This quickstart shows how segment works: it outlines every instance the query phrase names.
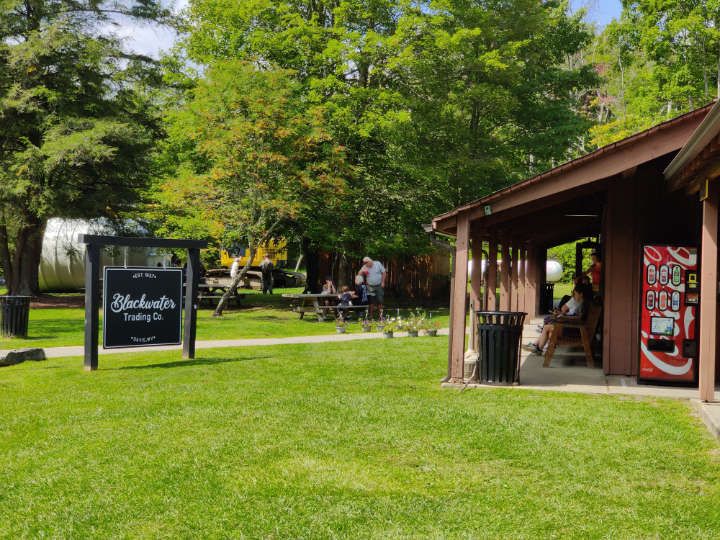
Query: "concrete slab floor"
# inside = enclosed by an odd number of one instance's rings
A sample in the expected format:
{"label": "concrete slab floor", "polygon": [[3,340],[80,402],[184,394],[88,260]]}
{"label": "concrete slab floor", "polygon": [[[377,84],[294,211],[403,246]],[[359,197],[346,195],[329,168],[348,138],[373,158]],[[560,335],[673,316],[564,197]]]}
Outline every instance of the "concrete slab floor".
{"label": "concrete slab floor", "polygon": [[[559,347],[554,356],[550,367],[543,368],[543,357],[529,352],[523,349],[521,355],[520,385],[516,388],[597,394],[630,395],[689,400],[698,398],[698,388],[676,387],[638,384],[634,377],[606,376],[601,369],[600,361],[596,359],[597,368],[587,368],[581,347]],[[541,320],[535,319],[525,326],[523,333],[523,344],[534,341],[539,334],[537,327]],[[444,383],[444,386],[460,388],[492,388],[497,386],[471,383],[465,384]]]}
{"label": "concrete slab floor", "polygon": [[702,402],[694,398],[691,402],[710,432],[720,441],[720,403],[710,403]]}

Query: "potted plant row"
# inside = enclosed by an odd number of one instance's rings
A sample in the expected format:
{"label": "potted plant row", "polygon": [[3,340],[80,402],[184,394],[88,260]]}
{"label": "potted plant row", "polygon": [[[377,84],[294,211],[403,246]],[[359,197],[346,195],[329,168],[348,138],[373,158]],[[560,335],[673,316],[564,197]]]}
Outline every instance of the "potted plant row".
{"label": "potted plant row", "polygon": [[378,324],[378,329],[382,331],[385,338],[393,338],[396,331],[400,331],[402,328],[402,322],[398,319],[394,319],[390,318],[385,320]]}

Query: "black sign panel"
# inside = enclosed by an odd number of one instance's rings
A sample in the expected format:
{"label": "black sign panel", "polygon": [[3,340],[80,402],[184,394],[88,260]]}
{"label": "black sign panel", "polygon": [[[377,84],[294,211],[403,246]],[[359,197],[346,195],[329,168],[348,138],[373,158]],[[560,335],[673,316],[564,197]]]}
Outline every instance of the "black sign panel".
{"label": "black sign panel", "polygon": [[128,268],[104,267],[103,322],[103,348],[136,347],[167,345],[176,345],[181,343],[183,271],[178,268]]}

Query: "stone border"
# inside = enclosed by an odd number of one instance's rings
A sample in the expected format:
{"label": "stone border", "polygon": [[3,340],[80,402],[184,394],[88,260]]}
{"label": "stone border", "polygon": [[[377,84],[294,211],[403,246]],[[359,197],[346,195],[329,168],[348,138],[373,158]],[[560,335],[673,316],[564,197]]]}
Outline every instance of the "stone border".
{"label": "stone border", "polygon": [[40,348],[26,348],[22,349],[12,350],[0,356],[0,367],[16,365],[26,361],[41,361],[46,360],[46,356],[44,350]]}
{"label": "stone border", "polygon": [[720,403],[716,402],[713,403],[703,402],[697,399],[692,399],[690,401],[705,425],[713,436],[720,441]]}

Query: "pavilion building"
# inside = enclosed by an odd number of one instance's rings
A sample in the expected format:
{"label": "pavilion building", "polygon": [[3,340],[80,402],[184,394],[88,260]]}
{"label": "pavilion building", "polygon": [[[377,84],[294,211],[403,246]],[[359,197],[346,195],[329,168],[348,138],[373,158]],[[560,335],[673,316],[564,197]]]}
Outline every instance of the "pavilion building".
{"label": "pavilion building", "polygon": [[[602,368],[606,375],[638,376],[641,341],[640,334],[642,259],[643,246],[649,243],[698,247],[699,261],[698,374],[700,398],[708,402],[715,399],[715,383],[720,370],[717,339],[718,317],[718,203],[720,193],[720,104],[714,103],[675,118],[434,218],[433,230],[456,238],[451,294],[451,321],[448,381],[463,381],[468,300],[472,309],[524,311],[531,317],[539,315],[548,247],[590,237],[598,238],[603,262],[602,303]],[[513,263],[498,265],[498,258]]]}

